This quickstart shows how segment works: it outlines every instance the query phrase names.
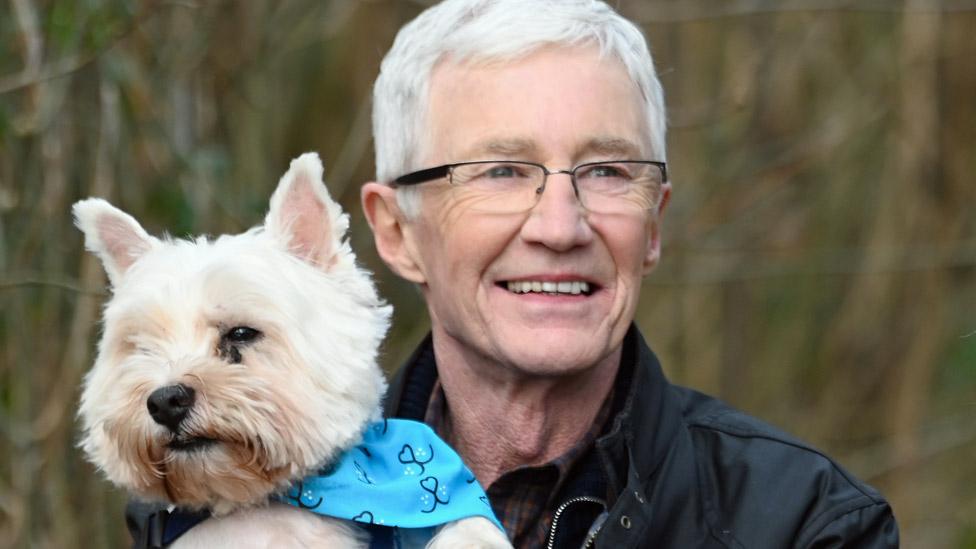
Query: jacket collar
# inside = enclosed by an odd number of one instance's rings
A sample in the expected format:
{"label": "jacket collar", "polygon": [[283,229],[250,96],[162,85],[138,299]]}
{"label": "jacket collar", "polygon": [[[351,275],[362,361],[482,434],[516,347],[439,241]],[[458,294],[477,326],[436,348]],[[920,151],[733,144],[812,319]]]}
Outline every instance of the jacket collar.
{"label": "jacket collar", "polygon": [[424,339],[414,352],[397,372],[391,382],[384,408],[384,416],[423,421],[432,392],[438,377],[431,332]]}
{"label": "jacket collar", "polygon": [[624,396],[607,433],[598,439],[597,447],[611,476],[609,480],[611,493],[616,494],[629,482],[628,475],[636,475],[642,484],[657,470],[671,449],[681,423],[680,408],[672,399],[669,382],[665,378],[658,360],[633,323],[624,341],[620,372],[615,385],[618,395]]}
{"label": "jacket collar", "polygon": [[[645,342],[636,326],[632,323],[624,339],[620,367],[615,385],[614,400],[607,432],[599,437],[596,444],[607,478],[611,501],[628,484],[635,480],[642,486],[656,472],[671,448],[682,421],[679,407],[672,395],[657,358]],[[393,379],[386,405],[386,416],[423,421],[430,396],[437,379],[437,372],[431,334],[428,335]]]}

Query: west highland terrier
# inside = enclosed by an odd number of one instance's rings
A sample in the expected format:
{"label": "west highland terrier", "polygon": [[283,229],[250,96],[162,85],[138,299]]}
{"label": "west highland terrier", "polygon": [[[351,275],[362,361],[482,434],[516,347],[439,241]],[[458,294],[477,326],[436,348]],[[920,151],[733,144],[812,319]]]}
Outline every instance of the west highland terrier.
{"label": "west highland terrier", "polygon": [[380,536],[397,536],[397,543],[430,539],[429,547],[511,548],[473,476],[448,447],[420,423],[381,420],[380,403],[387,385],[376,361],[377,349],[388,327],[391,310],[378,296],[369,273],[357,267],[345,235],[349,218],[327,194],[318,157],[310,152],[294,160],[273,194],[264,225],[238,235],[182,240],[151,237],[132,217],[99,199],[82,200],[73,206],[76,223],[85,235],[86,247],[101,259],[112,287],[94,367],[85,379],[80,409],[83,451],[111,480],[141,498],[212,515],[179,537],[172,547],[366,547]]}

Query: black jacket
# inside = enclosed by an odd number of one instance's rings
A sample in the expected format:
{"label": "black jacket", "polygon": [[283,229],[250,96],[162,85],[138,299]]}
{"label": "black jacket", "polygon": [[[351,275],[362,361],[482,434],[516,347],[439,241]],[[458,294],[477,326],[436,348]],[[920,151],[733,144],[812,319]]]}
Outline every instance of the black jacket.
{"label": "black jacket", "polygon": [[[636,328],[632,327],[625,339],[620,371],[615,384],[612,419],[592,450],[582,458],[552,504],[556,516],[550,529],[550,547],[579,549],[587,539],[597,548],[756,548],[898,548],[898,529],[889,505],[875,490],[853,477],[824,454],[795,439],[706,395],[670,384]],[[429,337],[396,376],[387,403],[388,416],[422,420],[438,374]],[[130,505],[126,516],[138,548],[153,538],[169,539],[176,523],[201,520],[181,513],[161,517],[166,523],[147,528],[147,522],[160,521],[160,514],[150,515],[151,509]]]}
{"label": "black jacket", "polygon": [[[621,366],[615,386],[612,419],[590,453],[582,459],[562,491],[552,502],[555,527],[550,526],[550,547],[579,549],[587,538],[598,548],[838,548],[898,548],[898,529],[890,507],[877,491],[855,478],[818,450],[713,398],[667,382],[656,358],[633,326],[624,341]],[[437,373],[429,337],[402,369],[393,384],[387,406],[387,415],[422,420]]]}

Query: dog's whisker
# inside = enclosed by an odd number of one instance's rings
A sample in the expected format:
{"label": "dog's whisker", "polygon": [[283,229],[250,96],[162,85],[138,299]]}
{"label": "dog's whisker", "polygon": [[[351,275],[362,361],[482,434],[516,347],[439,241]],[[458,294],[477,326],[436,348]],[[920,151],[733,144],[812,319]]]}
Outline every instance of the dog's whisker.
{"label": "dog's whisker", "polygon": [[207,390],[206,383],[203,377],[192,371],[185,374],[185,378],[186,377],[193,379],[199,384],[201,395],[205,401],[207,397]]}

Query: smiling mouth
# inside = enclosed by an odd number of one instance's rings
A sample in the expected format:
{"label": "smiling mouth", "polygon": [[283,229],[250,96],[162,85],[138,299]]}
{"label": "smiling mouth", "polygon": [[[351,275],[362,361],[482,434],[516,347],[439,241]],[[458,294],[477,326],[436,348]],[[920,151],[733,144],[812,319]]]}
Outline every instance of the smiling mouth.
{"label": "smiling mouth", "polygon": [[167,446],[170,449],[175,451],[188,452],[201,450],[218,443],[217,440],[205,437],[182,437],[171,440]]}
{"label": "smiling mouth", "polygon": [[578,295],[589,296],[596,290],[596,286],[586,281],[544,281],[525,280],[521,281],[509,281],[498,284],[512,293],[521,294],[535,293],[554,296],[561,295]]}

